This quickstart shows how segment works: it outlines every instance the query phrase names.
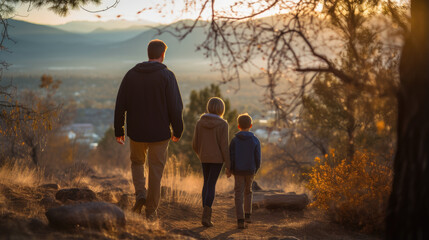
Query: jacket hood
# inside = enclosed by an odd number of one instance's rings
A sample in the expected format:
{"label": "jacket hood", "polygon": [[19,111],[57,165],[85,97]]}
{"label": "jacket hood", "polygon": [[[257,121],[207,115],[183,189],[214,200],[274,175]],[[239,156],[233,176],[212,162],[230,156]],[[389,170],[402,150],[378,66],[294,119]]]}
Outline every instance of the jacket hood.
{"label": "jacket hood", "polygon": [[252,132],[248,131],[241,131],[237,133],[236,132],[235,136],[240,139],[244,140],[249,139],[255,136],[254,135]]}
{"label": "jacket hood", "polygon": [[166,65],[163,64],[159,62],[151,61],[144,61],[146,62],[138,63],[134,68],[135,70],[140,72],[144,72],[146,73],[158,71],[163,69],[167,68]]}
{"label": "jacket hood", "polygon": [[221,124],[225,122],[226,121],[217,115],[208,113],[209,114],[203,114],[199,120],[202,127],[212,129],[210,128],[214,128]]}

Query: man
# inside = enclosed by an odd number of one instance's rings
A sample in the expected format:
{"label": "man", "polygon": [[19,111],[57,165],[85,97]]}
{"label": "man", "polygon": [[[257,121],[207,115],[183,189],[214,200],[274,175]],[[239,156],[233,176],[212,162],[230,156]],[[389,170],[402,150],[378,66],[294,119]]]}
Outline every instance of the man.
{"label": "man", "polygon": [[[125,141],[125,130],[124,123],[126,118],[127,134],[130,139],[131,163],[132,176],[135,189],[136,202],[132,210],[140,214],[142,206],[146,204],[146,218],[153,220],[156,216],[156,211],[158,207],[160,198],[160,184],[167,157],[167,148],[170,137],[175,142],[179,141],[183,131],[182,111],[183,107],[181,96],[174,74],[163,63],[167,46],[163,41],[156,39],[149,42],[147,49],[149,61],[140,63],[127,72],[121,83],[118,93],[116,103],[114,124],[116,141],[123,145]],[[145,186],[144,165],[147,156],[149,171],[147,192]]]}

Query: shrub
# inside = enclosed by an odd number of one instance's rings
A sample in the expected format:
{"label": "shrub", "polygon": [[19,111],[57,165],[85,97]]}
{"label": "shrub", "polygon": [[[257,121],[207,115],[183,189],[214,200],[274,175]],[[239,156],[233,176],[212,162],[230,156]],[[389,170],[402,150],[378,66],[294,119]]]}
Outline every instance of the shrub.
{"label": "shrub", "polygon": [[392,174],[392,168],[376,161],[374,155],[363,152],[356,152],[354,159],[350,162],[344,160],[335,165],[335,154],[331,153],[331,157],[327,156],[322,160],[316,157],[316,164],[308,175],[310,179],[308,185],[309,189],[312,190],[315,196],[315,200],[311,205],[326,210],[335,221],[348,226],[356,227],[365,232],[378,232],[383,230],[384,226],[384,219],[389,195],[391,190]]}

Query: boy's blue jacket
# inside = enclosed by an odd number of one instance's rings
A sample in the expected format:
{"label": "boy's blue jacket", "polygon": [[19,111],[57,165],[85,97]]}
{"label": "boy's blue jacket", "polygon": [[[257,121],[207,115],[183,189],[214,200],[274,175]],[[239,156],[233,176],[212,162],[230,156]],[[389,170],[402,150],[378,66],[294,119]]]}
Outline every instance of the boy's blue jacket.
{"label": "boy's blue jacket", "polygon": [[261,148],[260,143],[258,139],[252,132],[244,131],[239,131],[231,141],[230,146],[230,152],[231,170],[233,174],[240,175],[251,175],[256,173],[260,167],[261,163]]}

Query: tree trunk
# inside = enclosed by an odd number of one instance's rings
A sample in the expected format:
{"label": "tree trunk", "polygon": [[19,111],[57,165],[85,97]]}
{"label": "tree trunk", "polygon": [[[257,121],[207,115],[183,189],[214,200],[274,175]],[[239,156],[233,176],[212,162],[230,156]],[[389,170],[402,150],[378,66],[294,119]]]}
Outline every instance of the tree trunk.
{"label": "tree trunk", "polygon": [[39,163],[38,156],[38,144],[34,145],[31,149],[31,158],[33,162],[37,167],[38,165],[38,161]]}
{"label": "tree trunk", "polygon": [[386,222],[386,239],[429,239],[429,0],[411,0],[411,31],[405,42],[402,53],[400,68],[400,89],[398,95],[398,109],[397,150],[394,163],[394,178]]}
{"label": "tree trunk", "polygon": [[348,96],[346,100],[346,105],[348,113],[346,129],[347,133],[347,151],[346,149],[347,154],[346,159],[349,164],[353,160],[355,152],[354,138],[355,132],[356,127],[355,126],[356,122],[354,114],[354,103],[355,97],[353,93],[353,96]]}

